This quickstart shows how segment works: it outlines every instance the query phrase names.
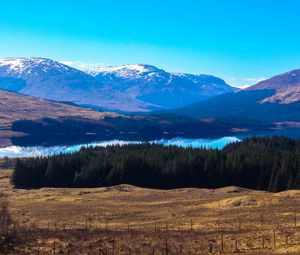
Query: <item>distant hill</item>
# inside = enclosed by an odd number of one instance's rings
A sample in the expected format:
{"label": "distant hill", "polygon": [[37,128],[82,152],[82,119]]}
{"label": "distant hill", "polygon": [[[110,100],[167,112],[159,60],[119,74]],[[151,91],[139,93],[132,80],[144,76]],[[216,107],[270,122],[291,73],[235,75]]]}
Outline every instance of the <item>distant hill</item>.
{"label": "distant hill", "polygon": [[276,93],[273,95],[264,99],[262,102],[268,102],[275,103],[288,104],[296,102],[300,100],[300,69],[295,70],[284,73],[263,81],[255,85],[248,88],[247,90],[274,90]]}
{"label": "distant hill", "polygon": [[170,73],[156,67],[149,65],[128,65],[108,67],[101,67],[91,70],[86,71],[98,80],[98,81],[112,89],[121,93],[127,95],[133,99],[141,100],[150,104],[158,108],[167,108],[165,109],[175,108],[195,102],[199,100],[203,100],[222,94],[230,92],[237,91],[237,89],[230,86],[222,79],[209,75],[197,75],[182,73]]}
{"label": "distant hill", "polygon": [[[88,109],[69,105],[61,103],[53,102],[24,95],[8,91],[0,90],[0,146],[8,145],[9,143],[8,139],[15,136],[24,136],[25,134],[38,133],[41,131],[33,128],[39,123],[39,129],[42,129],[46,127],[51,130],[52,133],[68,135],[74,132],[82,135],[85,133],[84,128],[82,131],[69,129],[57,128],[59,125],[53,125],[53,121],[67,127],[64,123],[69,122],[77,123],[77,125],[82,125],[85,123],[98,123],[99,127],[104,122],[105,117],[110,117],[112,118],[120,116],[119,114],[107,112],[98,112]],[[31,126],[26,129],[21,128],[17,129],[15,127],[16,123],[23,122],[25,121],[30,122]]]}
{"label": "distant hill", "polygon": [[40,98],[51,100],[69,102],[99,110],[110,110],[122,112],[148,112],[154,110],[175,108],[224,93],[235,91],[236,89],[228,85],[222,80],[213,76],[205,75],[176,74],[168,73],[155,67],[146,65],[128,65],[117,67],[113,67],[99,68],[95,70],[90,70],[86,73],[71,67],[49,59],[41,58],[6,58],[0,60],[0,89],[4,89]]}
{"label": "distant hill", "polygon": [[296,70],[282,74],[261,82],[242,91],[222,95],[177,109],[176,113],[186,116],[206,118],[219,117],[245,117],[258,120],[265,121],[280,122],[293,121],[297,122],[300,121],[300,70]]}
{"label": "distant hill", "polygon": [[85,138],[92,139],[133,139],[137,140],[158,139],[165,136],[170,137],[182,136],[187,137],[213,137],[223,136],[229,134],[235,134],[240,130],[243,134],[248,132],[266,130],[271,127],[263,123],[252,123],[242,120],[224,120],[220,119],[216,120],[197,119],[169,114],[147,115],[143,116],[137,115],[128,116],[109,112],[97,112],[90,109],[75,106],[36,98],[8,91],[0,90],[0,146],[9,145],[8,139],[15,137],[13,141],[19,144],[48,144],[55,141],[56,144],[64,143],[75,143],[79,140],[85,142]]}
{"label": "distant hill", "polygon": [[3,130],[5,127],[10,128],[13,122],[24,119],[31,120],[40,120],[46,117],[56,119],[63,119],[72,118],[77,119],[96,120],[100,120],[106,117],[113,117],[120,116],[119,114],[106,112],[98,112],[85,108],[68,105],[63,103],[53,102],[46,100],[11,92],[3,90],[0,90],[0,126]]}

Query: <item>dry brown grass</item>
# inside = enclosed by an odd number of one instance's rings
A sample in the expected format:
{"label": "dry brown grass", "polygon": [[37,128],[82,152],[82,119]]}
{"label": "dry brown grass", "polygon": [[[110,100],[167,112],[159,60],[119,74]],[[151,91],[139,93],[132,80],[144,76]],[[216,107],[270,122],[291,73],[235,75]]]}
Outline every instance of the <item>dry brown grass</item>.
{"label": "dry brown grass", "polygon": [[13,189],[9,182],[10,171],[0,171],[0,189],[8,195],[12,214],[23,229],[26,225],[26,230],[20,231],[21,242],[11,254],[37,254],[38,250],[43,254],[53,254],[55,245],[55,254],[113,254],[113,246],[116,254],[153,254],[153,246],[155,254],[166,254],[166,241],[168,248],[168,254],[179,254],[182,246],[182,254],[234,254],[300,254],[300,223],[297,218],[300,204],[300,191],[288,191],[280,193],[272,193],[250,190],[234,187],[228,187],[214,190],[200,189],[182,189],[165,191],[139,188],[127,185],[123,185],[107,188],[79,189],[58,189],[46,188],[34,190],[25,190]]}

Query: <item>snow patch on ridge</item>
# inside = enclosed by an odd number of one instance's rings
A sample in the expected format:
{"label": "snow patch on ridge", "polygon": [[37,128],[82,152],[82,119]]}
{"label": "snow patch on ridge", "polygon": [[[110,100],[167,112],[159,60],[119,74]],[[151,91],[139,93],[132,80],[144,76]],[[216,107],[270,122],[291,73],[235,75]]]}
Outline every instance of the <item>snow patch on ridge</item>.
{"label": "snow patch on ridge", "polygon": [[65,73],[71,70],[71,67],[68,66],[49,59],[41,58],[4,58],[0,59],[0,68],[8,68],[5,70],[7,74],[14,74],[20,77],[27,74],[33,75],[37,75],[41,73],[42,72],[46,73],[54,69],[55,68],[57,72]]}
{"label": "snow patch on ridge", "polygon": [[134,64],[128,64],[130,65],[112,66],[100,66],[87,71],[91,73],[108,72],[116,72],[124,70],[133,71],[139,72],[142,73],[149,71],[144,65]]}
{"label": "snow patch on ridge", "polygon": [[85,69],[84,71],[89,74],[93,76],[112,74],[113,74],[119,77],[128,78],[135,78],[149,75],[152,76],[160,70],[156,68],[156,67],[148,65],[136,64],[126,64],[128,65],[114,66],[100,66],[92,68]]}

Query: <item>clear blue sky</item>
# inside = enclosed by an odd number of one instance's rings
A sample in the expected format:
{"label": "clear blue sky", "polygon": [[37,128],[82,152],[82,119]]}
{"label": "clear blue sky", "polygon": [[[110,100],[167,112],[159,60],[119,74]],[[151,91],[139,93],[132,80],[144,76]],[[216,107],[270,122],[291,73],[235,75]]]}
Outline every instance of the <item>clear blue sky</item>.
{"label": "clear blue sky", "polygon": [[223,78],[235,85],[253,84],[258,79],[300,67],[300,0],[292,0],[154,0],[45,0],[41,1],[33,0],[12,0],[1,2],[0,17],[0,57],[15,56],[41,56],[61,61],[74,61],[80,63],[103,63],[107,65],[115,65],[131,63],[143,63],[152,64],[170,71],[176,71],[212,74]]}

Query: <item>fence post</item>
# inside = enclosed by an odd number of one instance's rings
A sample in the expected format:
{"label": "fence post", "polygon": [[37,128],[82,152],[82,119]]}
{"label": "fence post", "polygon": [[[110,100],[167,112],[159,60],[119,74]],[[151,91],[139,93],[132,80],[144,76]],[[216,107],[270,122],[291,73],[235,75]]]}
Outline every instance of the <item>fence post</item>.
{"label": "fence post", "polygon": [[115,237],[113,237],[112,246],[112,255],[115,255]]}
{"label": "fence post", "polygon": [[56,243],[54,241],[53,248],[53,255],[56,255]]}
{"label": "fence post", "polygon": [[212,255],[213,251],[213,244],[211,243],[209,243],[209,253],[211,253]]}
{"label": "fence post", "polygon": [[169,253],[168,248],[168,238],[166,238],[165,243],[165,254],[168,255],[168,251]]}
{"label": "fence post", "polygon": [[221,238],[221,253],[225,252],[224,251],[224,238],[222,233]]}

